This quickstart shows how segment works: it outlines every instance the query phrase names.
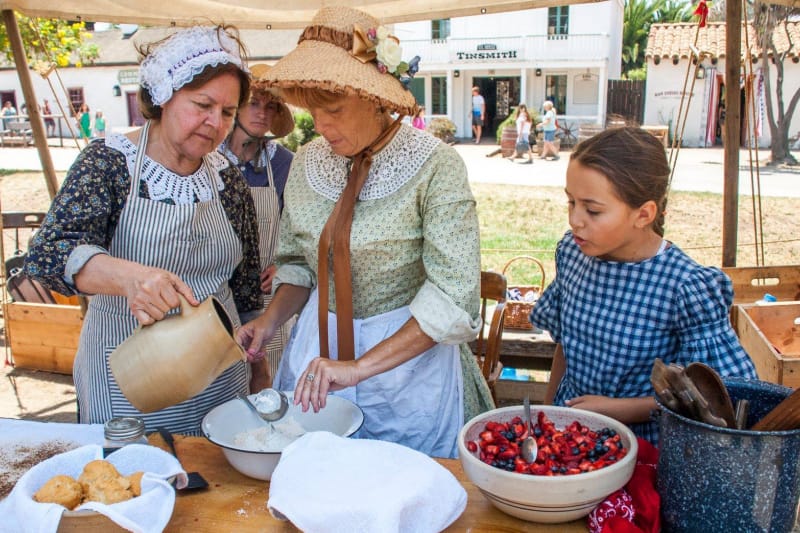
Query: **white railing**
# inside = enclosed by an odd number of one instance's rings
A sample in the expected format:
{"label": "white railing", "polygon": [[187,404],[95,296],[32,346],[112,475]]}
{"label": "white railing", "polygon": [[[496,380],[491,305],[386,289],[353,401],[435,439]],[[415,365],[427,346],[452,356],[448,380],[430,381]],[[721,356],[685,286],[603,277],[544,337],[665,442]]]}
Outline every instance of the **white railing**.
{"label": "white railing", "polygon": [[588,35],[559,35],[557,40],[547,35],[519,36],[515,37],[452,38],[447,40],[405,40],[401,43],[404,57],[420,56],[423,64],[438,64],[468,62],[490,62],[573,61],[603,60],[609,58],[610,40],[607,34],[590,34]]}

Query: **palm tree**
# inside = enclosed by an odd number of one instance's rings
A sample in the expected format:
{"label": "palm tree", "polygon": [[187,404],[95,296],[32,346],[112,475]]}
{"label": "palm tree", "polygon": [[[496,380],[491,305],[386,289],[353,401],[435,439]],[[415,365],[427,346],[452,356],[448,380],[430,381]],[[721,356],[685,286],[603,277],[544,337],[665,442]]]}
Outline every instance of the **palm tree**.
{"label": "palm tree", "polygon": [[626,0],[624,10],[624,19],[622,39],[622,66],[623,78],[628,72],[642,68],[644,64],[644,51],[646,47],[650,26],[654,21],[659,10],[666,0]]}

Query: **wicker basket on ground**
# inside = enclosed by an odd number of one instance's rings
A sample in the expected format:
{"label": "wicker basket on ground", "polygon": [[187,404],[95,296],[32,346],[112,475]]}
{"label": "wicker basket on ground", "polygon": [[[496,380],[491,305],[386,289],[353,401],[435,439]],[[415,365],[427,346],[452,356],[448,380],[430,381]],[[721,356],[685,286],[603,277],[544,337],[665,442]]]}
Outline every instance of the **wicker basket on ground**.
{"label": "wicker basket on ground", "polygon": [[[523,329],[527,330],[534,329],[528,318],[535,304],[535,301],[514,300],[509,297],[506,302],[504,320],[504,327],[512,329]],[[534,257],[528,256],[516,256],[508,261],[502,269],[502,274],[508,278],[506,273],[513,262],[524,260],[529,261],[537,265],[541,273],[541,281],[539,285],[517,285],[508,280],[508,291],[509,295],[518,291],[522,299],[528,292],[534,292],[536,296],[536,300],[540,296],[545,285],[545,271],[543,263]]]}

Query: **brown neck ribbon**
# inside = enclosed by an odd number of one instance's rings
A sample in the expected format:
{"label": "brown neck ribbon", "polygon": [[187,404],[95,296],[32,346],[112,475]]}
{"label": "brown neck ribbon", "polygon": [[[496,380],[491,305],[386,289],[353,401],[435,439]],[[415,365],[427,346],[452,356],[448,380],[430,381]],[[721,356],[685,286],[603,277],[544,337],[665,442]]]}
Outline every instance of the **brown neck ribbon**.
{"label": "brown neck ribbon", "polygon": [[318,288],[319,306],[318,310],[320,353],[320,357],[329,357],[328,322],[330,261],[332,257],[336,309],[338,360],[355,360],[353,328],[353,314],[352,281],[350,259],[350,241],[352,221],[356,202],[369,173],[375,149],[386,143],[399,128],[403,117],[400,116],[371,144],[353,158],[347,183],[322,231],[318,246]]}

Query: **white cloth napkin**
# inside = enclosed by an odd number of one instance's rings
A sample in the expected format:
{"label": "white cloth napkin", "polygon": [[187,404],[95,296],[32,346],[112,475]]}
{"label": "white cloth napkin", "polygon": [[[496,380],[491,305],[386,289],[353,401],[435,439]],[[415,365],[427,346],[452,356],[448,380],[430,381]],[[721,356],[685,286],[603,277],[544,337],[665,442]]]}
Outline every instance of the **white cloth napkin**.
{"label": "white cloth napkin", "polygon": [[[145,472],[141,481],[142,494],[138,497],[112,505],[106,505],[96,502],[88,502],[80,506],[76,510],[90,509],[107,516],[122,527],[137,533],[160,532],[165,528],[172,515],[175,499],[175,491],[166,479],[176,475],[180,486],[185,486],[187,481],[186,473],[173,456],[153,446],[130,444],[108,455],[105,459],[114,465],[122,475],[129,475],[137,471]],[[88,462],[103,458],[103,448],[98,445],[87,445],[50,458],[33,467],[21,477],[4,503],[4,507],[15,513],[21,531],[49,533],[57,530],[64,509],[61,505],[38,503],[32,499],[33,495],[47,480],[58,474],[65,474],[77,479]]]}
{"label": "white cloth napkin", "polygon": [[268,504],[269,510],[276,518],[289,520],[297,527],[307,533],[321,532],[330,533],[438,532],[444,529],[458,518],[467,506],[466,490],[448,470],[426,455],[404,446],[390,442],[344,438],[328,432],[309,432],[285,448],[271,479]]}

